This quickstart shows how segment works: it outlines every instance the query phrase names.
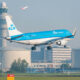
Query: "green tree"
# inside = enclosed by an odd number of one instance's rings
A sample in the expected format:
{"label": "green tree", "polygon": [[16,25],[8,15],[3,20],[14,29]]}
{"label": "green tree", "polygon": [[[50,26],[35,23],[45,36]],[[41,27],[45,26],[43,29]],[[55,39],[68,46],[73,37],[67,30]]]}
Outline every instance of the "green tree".
{"label": "green tree", "polygon": [[10,70],[10,71],[19,72],[26,72],[26,68],[28,67],[28,63],[24,60],[18,59],[19,60],[15,60],[12,64]]}
{"label": "green tree", "polygon": [[68,64],[62,64],[61,67],[61,69],[70,69],[72,67]]}
{"label": "green tree", "polygon": [[2,72],[1,68],[0,70],[0,74]]}

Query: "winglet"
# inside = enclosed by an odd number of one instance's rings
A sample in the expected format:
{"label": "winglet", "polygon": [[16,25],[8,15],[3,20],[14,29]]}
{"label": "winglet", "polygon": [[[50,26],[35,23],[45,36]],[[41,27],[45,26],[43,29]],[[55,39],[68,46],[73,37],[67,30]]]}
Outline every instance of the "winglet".
{"label": "winglet", "polygon": [[72,34],[74,36],[75,36],[77,29],[75,28]]}

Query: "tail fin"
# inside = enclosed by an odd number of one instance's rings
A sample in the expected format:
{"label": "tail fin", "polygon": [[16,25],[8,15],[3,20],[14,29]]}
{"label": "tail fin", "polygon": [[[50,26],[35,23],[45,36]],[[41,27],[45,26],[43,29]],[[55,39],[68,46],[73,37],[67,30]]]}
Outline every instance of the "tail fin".
{"label": "tail fin", "polygon": [[9,36],[12,36],[22,34],[21,32],[17,30],[15,26],[10,17],[11,16],[6,16],[6,21],[9,34]]}

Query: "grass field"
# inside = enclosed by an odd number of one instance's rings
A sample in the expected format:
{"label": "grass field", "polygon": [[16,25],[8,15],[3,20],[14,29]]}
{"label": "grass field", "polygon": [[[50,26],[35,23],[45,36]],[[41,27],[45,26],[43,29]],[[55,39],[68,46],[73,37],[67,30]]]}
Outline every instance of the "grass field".
{"label": "grass field", "polygon": [[[80,75],[80,73],[13,73],[11,74],[18,75],[44,75],[42,76],[49,75]],[[0,73],[0,75],[7,75],[7,73]]]}
{"label": "grass field", "polygon": [[[15,77],[15,80],[80,80],[80,77]],[[7,80],[7,79],[3,77],[2,79],[0,76],[0,80]]]}
{"label": "grass field", "polygon": [[[32,73],[13,73],[16,77],[15,76],[15,80],[80,80],[80,77],[73,77],[75,76],[71,77],[51,77],[49,76],[56,75],[80,75],[80,73],[76,73],[78,74],[74,73],[73,74],[71,73],[72,74],[68,73],[70,74],[64,73],[43,73],[45,74],[39,73],[34,73],[36,74]],[[3,73],[3,76],[6,76],[4,77],[0,77],[0,80],[7,80],[7,73]],[[2,75],[1,73],[0,75]],[[25,76],[24,77],[24,75],[25,75]],[[23,77],[22,78],[22,76],[23,76]],[[41,76],[43,77],[40,77]]]}

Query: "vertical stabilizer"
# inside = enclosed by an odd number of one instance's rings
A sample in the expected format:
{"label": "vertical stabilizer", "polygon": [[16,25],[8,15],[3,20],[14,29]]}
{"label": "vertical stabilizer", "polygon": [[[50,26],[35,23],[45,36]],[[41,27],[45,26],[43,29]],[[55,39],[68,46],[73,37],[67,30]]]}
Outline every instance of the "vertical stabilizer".
{"label": "vertical stabilizer", "polygon": [[20,31],[18,31],[11,19],[10,16],[4,16],[6,17],[6,21],[9,34],[9,36],[12,36],[22,34]]}

